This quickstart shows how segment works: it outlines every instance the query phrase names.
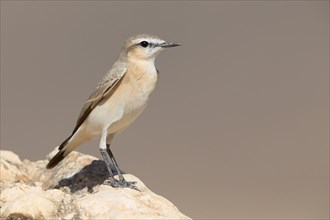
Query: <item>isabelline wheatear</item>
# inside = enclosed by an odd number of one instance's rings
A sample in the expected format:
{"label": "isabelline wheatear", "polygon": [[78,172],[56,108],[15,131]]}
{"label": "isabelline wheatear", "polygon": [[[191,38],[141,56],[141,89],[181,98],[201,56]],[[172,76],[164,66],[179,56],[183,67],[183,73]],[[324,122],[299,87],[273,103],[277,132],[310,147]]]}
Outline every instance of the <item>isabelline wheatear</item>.
{"label": "isabelline wheatear", "polygon": [[[158,74],[154,64],[156,56],[164,49],[171,47],[179,46],[179,43],[167,42],[153,35],[142,34],[127,39],[122,48],[119,58],[108,72],[98,84],[82,108],[75,127],[72,133],[59,147],[58,153],[51,159],[47,165],[47,169],[53,168],[66,156],[77,147],[83,143],[92,139],[100,138],[99,148],[102,156],[107,166],[110,176],[104,183],[112,185],[114,187],[125,187],[136,188],[133,183],[127,182],[124,178],[110,149],[110,144],[115,134],[116,134],[128,127],[140,114],[145,108],[149,98],[156,85]],[[120,180],[115,179],[109,163],[113,163]]]}

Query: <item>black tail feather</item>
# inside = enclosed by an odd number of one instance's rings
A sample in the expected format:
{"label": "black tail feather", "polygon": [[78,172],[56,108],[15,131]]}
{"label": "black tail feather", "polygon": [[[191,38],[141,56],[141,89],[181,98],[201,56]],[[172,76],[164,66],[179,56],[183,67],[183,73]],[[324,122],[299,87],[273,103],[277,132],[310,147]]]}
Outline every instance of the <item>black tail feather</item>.
{"label": "black tail feather", "polygon": [[48,169],[54,168],[58,163],[64,159],[64,150],[60,150],[49,162],[46,167]]}
{"label": "black tail feather", "polygon": [[48,169],[54,168],[59,162],[63,160],[65,156],[64,157],[64,152],[65,152],[64,148],[68,143],[70,139],[73,135],[72,133],[68,138],[63,141],[59,147],[58,146],[59,151],[49,162],[46,167]]}

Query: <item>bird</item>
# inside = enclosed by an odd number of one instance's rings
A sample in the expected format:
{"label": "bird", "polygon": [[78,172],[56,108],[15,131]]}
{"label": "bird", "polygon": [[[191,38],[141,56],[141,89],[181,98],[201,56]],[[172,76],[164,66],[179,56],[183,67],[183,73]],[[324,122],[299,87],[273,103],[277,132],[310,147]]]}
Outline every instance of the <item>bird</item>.
{"label": "bird", "polygon": [[[104,182],[104,184],[116,187],[137,189],[134,182],[127,182],[122,174],[110,148],[110,145],[115,135],[122,131],[131,125],[144,110],[157,83],[159,73],[155,66],[155,59],[160,52],[168,48],[179,46],[181,43],[166,41],[154,35],[146,34],[139,34],[127,39],[124,43],[118,58],[111,68],[99,82],[83,106],[81,110],[75,126],[71,135],[64,140],[58,147],[58,151],[55,156],[51,158],[46,167],[48,169],[54,168],[58,164],[71,152],[80,145],[90,140],[99,139],[99,149],[102,157],[107,166],[109,176]],[[118,176],[118,180],[114,177],[114,173],[111,168],[112,163]]]}

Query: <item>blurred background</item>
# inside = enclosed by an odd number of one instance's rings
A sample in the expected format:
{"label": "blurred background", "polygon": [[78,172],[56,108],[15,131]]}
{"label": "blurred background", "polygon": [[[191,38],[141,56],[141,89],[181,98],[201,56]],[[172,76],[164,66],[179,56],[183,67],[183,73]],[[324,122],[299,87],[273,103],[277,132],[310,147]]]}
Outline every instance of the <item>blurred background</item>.
{"label": "blurred background", "polygon": [[[160,72],[160,80],[146,110],[132,126],[114,139],[112,149],[122,169],[139,177],[150,189],[172,201],[184,213],[192,218],[241,219],[291,219],[325,219],[329,217],[329,1],[160,1],[1,1],[1,149],[11,150],[20,155],[20,159],[41,160],[71,133],[81,108],[95,86],[116,60],[125,39],[139,33],[155,34],[166,40],[182,42],[182,46],[165,51],[156,59],[156,65]],[[97,140],[81,145],[77,150],[100,158]]]}

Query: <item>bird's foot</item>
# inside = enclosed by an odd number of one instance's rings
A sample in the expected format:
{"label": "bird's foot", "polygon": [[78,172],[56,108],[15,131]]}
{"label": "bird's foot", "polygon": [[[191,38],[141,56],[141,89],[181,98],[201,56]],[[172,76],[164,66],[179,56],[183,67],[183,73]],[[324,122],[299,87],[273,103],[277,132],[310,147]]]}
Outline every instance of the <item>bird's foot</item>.
{"label": "bird's foot", "polygon": [[104,181],[103,184],[108,185],[110,185],[115,188],[129,188],[139,191],[141,191],[135,186],[136,182],[137,181],[133,181],[129,182],[124,179],[118,180],[113,177],[110,177]]}

